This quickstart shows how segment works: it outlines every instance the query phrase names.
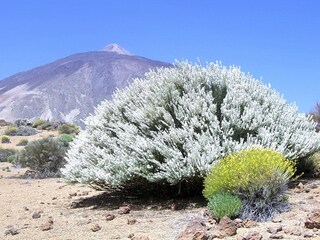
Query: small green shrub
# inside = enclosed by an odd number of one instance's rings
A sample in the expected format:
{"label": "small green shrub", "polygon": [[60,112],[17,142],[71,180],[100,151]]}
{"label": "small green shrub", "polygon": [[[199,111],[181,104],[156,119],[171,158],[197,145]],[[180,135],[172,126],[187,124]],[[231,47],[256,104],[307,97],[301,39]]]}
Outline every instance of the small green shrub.
{"label": "small green shrub", "polygon": [[242,205],[241,199],[239,197],[226,192],[222,192],[224,193],[218,193],[209,198],[208,204],[208,208],[213,214],[215,218],[220,219],[225,216],[231,217],[235,217],[239,215]]}
{"label": "small green shrub", "polygon": [[73,134],[66,134],[65,133],[61,134],[58,138],[58,140],[59,140],[65,143],[69,143],[73,140],[74,136]]}
{"label": "small green shrub", "polygon": [[21,138],[16,146],[26,146],[28,144],[28,140],[24,138],[22,138],[22,140]]}
{"label": "small green shrub", "polygon": [[58,128],[59,133],[62,134],[72,134],[77,135],[80,131],[79,127],[73,124],[67,123],[63,123],[65,124],[60,125]]}
{"label": "small green shrub", "polygon": [[64,158],[65,154],[67,148],[59,141],[55,139],[51,138],[46,138],[31,142],[20,152],[19,163],[24,167],[28,167],[37,173],[33,177],[38,178],[55,177],[60,176],[60,168],[64,166],[65,162]]}
{"label": "small green shrub", "polygon": [[33,128],[37,128],[37,127],[45,122],[43,119],[39,119],[35,121],[32,125]]}
{"label": "small green shrub", "polygon": [[285,194],[288,183],[295,173],[295,163],[284,158],[282,154],[269,149],[248,149],[226,157],[220,160],[218,164],[213,167],[208,175],[205,179],[205,187],[203,193],[206,198],[209,199],[216,194],[222,192],[229,192],[240,197],[243,203],[242,217],[262,221],[267,220],[279,212],[286,210],[288,206],[284,204]]}
{"label": "small green shrub", "polygon": [[19,150],[18,152],[17,150],[16,152],[12,154],[7,157],[7,162],[8,162],[14,165],[19,164],[20,154]]}
{"label": "small green shrub", "polygon": [[0,162],[9,162],[8,158],[12,155],[14,155],[17,151],[13,149],[5,149],[0,147]]}
{"label": "small green shrub", "polygon": [[302,174],[306,177],[313,177],[317,178],[320,177],[320,151],[319,151],[299,161],[297,165],[297,172],[300,173],[304,173]]}
{"label": "small green shrub", "polygon": [[49,121],[45,121],[36,127],[38,128],[36,129],[43,130],[47,130],[51,129],[51,123]]}
{"label": "small green shrub", "polygon": [[10,143],[10,138],[8,136],[4,135],[2,136],[1,137],[1,143]]}
{"label": "small green shrub", "polygon": [[12,126],[8,126],[5,130],[4,133],[5,135],[12,136],[16,136],[19,130],[19,128],[17,127]]}
{"label": "small green shrub", "polygon": [[18,127],[8,126],[4,133],[7,135],[12,136],[29,136],[37,134],[37,131],[33,128],[29,126],[20,126]]}

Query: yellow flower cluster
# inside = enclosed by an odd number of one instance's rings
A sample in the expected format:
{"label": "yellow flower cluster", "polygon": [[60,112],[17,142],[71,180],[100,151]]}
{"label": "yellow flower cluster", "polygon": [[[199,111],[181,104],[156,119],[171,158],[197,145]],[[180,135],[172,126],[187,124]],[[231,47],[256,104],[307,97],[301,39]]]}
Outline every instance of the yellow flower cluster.
{"label": "yellow flower cluster", "polygon": [[204,183],[205,187],[203,192],[204,196],[208,199],[218,192],[230,192],[238,195],[243,189],[245,193],[254,187],[252,185],[258,188],[269,186],[277,187],[277,185],[287,184],[290,179],[295,173],[296,170],[294,162],[287,159],[281,154],[271,149],[264,149],[252,148],[254,149],[249,149],[227,156],[220,160],[220,162],[213,167],[205,179]]}

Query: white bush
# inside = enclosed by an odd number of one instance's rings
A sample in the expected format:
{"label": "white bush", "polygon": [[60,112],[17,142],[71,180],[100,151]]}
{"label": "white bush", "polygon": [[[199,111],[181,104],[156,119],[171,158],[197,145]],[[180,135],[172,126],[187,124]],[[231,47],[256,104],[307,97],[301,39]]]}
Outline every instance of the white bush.
{"label": "white bush", "polygon": [[173,184],[203,177],[214,163],[220,158],[229,153],[257,146],[278,150],[290,159],[298,159],[316,151],[320,146],[320,134],[315,133],[315,124],[308,120],[304,114],[298,112],[296,106],[289,104],[274,90],[235,67],[226,68],[218,64],[210,64],[205,67],[177,62],[174,68],[161,69],[147,73],[145,80],[138,79],[128,88],[115,93],[112,101],[104,101],[96,109],[94,114],[86,119],[86,130],[82,131],[74,140],[67,154],[67,164],[62,171],[65,177],[71,181],[76,181],[96,185],[122,186],[137,178],[152,182],[164,181]]}

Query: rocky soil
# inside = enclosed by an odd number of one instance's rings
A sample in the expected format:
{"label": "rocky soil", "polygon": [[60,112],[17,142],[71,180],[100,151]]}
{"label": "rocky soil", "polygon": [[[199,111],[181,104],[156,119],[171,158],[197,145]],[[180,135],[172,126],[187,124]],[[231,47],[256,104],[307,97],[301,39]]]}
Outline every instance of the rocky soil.
{"label": "rocky soil", "polygon": [[79,184],[73,185],[66,184],[62,179],[50,179],[36,180],[19,178],[27,169],[16,169],[8,163],[0,163],[0,239],[46,239],[65,240],[98,239],[169,240],[178,239],[182,240],[230,239],[242,240],[269,239],[320,239],[320,180],[313,180],[296,183],[294,187],[289,190],[289,201],[292,206],[291,211],[277,216],[272,221],[261,223],[245,220],[224,218],[218,223],[212,219],[206,210],[204,201],[200,198],[189,199],[159,200],[124,198],[118,195],[103,193]]}

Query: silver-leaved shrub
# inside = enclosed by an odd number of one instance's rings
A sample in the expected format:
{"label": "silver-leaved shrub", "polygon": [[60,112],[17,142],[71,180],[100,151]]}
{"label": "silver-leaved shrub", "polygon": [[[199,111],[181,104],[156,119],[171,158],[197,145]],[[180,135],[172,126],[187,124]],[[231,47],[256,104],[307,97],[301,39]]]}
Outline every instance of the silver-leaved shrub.
{"label": "silver-leaved shrub", "polygon": [[66,179],[92,185],[120,187],[140,179],[150,182],[166,182],[174,185],[183,182],[189,182],[204,177],[215,162],[227,154],[249,148],[260,147],[277,150],[287,158],[297,160],[314,152],[320,148],[320,134],[315,132],[315,124],[308,119],[304,114],[298,112],[296,106],[286,102],[279,93],[235,67],[228,68],[215,63],[209,64],[205,67],[190,64],[186,62],[177,62],[173,68],[161,69],[147,73],[145,79],[136,79],[132,85],[125,89],[117,91],[111,101],[104,101],[95,110],[95,114],[85,119],[86,129],[76,136],[67,154],[67,164],[62,172]]}

